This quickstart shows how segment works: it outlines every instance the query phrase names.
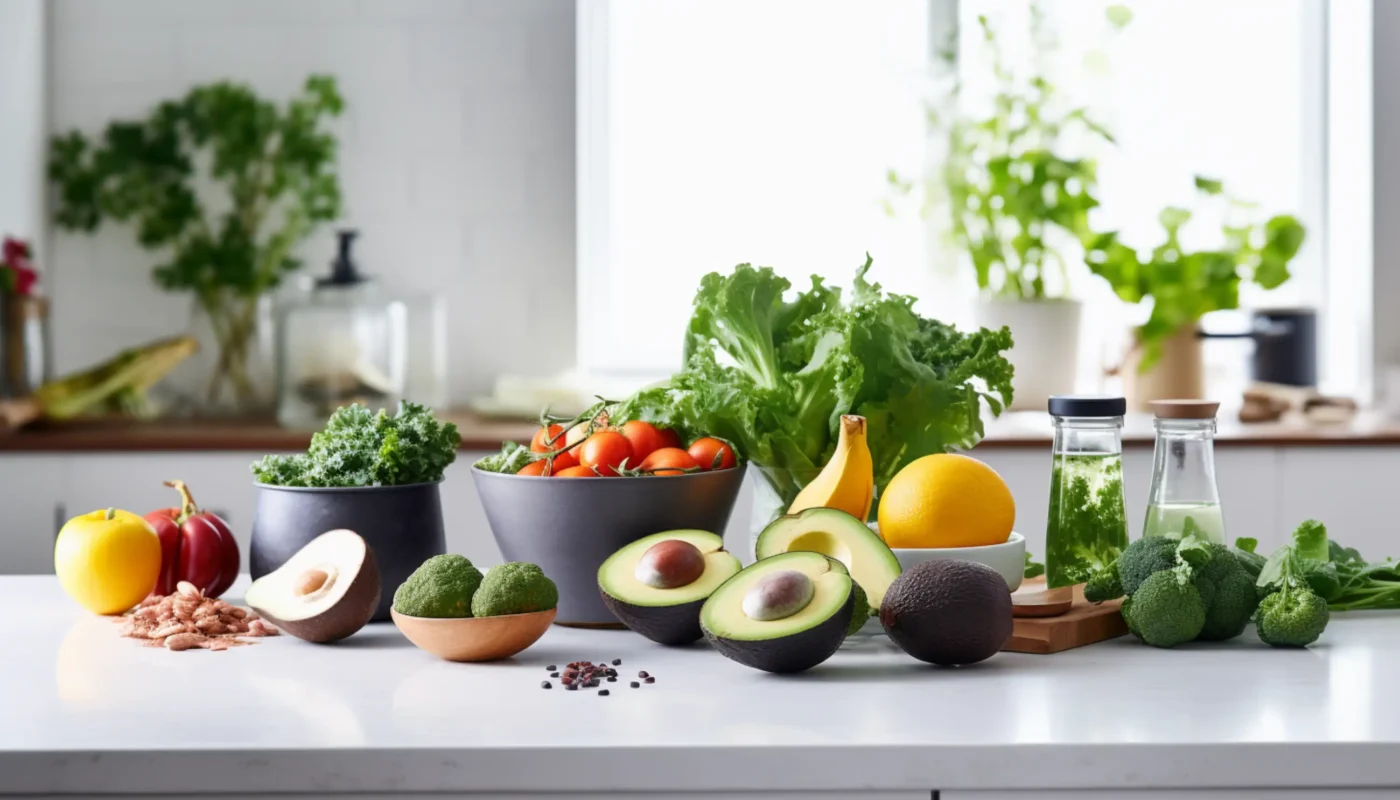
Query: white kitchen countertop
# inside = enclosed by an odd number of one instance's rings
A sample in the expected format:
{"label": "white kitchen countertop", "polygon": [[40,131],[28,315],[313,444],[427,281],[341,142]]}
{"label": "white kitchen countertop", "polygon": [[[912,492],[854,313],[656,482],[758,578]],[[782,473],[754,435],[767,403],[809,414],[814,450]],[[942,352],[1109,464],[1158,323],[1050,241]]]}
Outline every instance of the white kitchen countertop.
{"label": "white kitchen countertop", "polygon": [[[1295,652],[1264,647],[1250,632],[1235,642],[1157,651],[1127,638],[1051,656],[1002,654],[976,667],[953,670],[924,666],[875,639],[802,676],[780,677],[749,670],[698,646],[668,650],[629,633],[552,629],[534,648],[505,663],[474,665],[444,663],[412,647],[390,624],[376,625],[338,646],[316,646],[284,636],[224,652],[167,652],[118,637],[114,622],[84,613],[63,595],[52,577],[0,577],[0,751],[0,793],[281,792],[791,790],[945,790],[963,788],[1293,787],[1400,786],[1400,614],[1336,615],[1319,646]],[[547,664],[623,658],[611,696],[540,688]],[[641,669],[657,675],[657,684],[633,690],[626,684]]]}

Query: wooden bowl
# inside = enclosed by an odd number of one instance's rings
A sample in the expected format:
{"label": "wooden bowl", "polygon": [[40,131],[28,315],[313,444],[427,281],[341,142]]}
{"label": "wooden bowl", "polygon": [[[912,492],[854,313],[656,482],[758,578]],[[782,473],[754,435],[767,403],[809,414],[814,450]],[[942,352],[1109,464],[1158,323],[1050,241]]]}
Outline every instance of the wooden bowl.
{"label": "wooden bowl", "polygon": [[428,618],[405,615],[392,609],[391,616],[398,629],[417,647],[448,661],[461,662],[483,662],[508,658],[532,646],[550,626],[556,615],[556,608],[546,611],[481,618]]}

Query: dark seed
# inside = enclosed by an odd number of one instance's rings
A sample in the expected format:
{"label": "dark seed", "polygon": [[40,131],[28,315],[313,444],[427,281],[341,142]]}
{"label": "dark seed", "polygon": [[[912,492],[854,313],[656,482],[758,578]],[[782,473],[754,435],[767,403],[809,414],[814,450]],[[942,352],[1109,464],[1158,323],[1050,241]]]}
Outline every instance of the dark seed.
{"label": "dark seed", "polygon": [[548,681],[542,681],[540,685],[544,689],[552,689],[552,684]]}
{"label": "dark seed", "polygon": [[622,660],[620,658],[616,658],[611,661],[613,666],[619,666],[622,664]]}
{"label": "dark seed", "polygon": [[560,678],[560,673],[556,671],[557,672],[552,672],[550,673],[550,677],[556,678]]}
{"label": "dark seed", "polygon": [[615,677],[611,677],[611,676],[607,678],[608,683],[609,682],[617,682],[617,678]]}
{"label": "dark seed", "polygon": [[565,686],[566,690],[572,691],[576,691],[578,688],[578,684],[568,683]]}
{"label": "dark seed", "polygon": [[635,689],[640,687],[640,685],[637,681],[633,681],[629,683],[630,687],[631,688]]}
{"label": "dark seed", "polygon": [[651,684],[655,683],[655,678],[649,676],[644,679],[644,683]]}
{"label": "dark seed", "polygon": [[638,673],[638,677],[644,679],[650,676],[647,671],[643,670]]}
{"label": "dark seed", "polygon": [[606,689],[603,689],[598,692],[599,697],[600,696],[607,696],[611,693]]}
{"label": "dark seed", "polygon": [[557,666],[555,665],[548,665],[546,668],[547,671],[553,671],[557,670]]}

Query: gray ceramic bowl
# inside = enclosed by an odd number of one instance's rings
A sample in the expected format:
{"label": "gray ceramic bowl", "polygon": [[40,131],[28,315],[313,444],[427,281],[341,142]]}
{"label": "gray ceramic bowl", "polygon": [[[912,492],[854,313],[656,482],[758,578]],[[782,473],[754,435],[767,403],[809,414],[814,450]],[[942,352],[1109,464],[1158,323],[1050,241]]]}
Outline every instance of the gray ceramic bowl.
{"label": "gray ceramic bowl", "polygon": [[556,624],[587,626],[620,625],[604,604],[597,585],[597,572],[603,561],[622,546],[648,535],[672,529],[700,529],[723,534],[743,480],[744,467],[678,476],[621,478],[544,478],[492,473],[473,468],[471,472],[495,539],[506,560],[537,563],[560,590]]}
{"label": "gray ceramic bowl", "polygon": [[309,541],[331,529],[347,528],[361,535],[373,551],[380,570],[383,589],[373,621],[389,620],[394,592],[402,582],[428,558],[445,553],[446,545],[438,482],[402,486],[325,488],[288,487],[257,484],[257,502],[252,528],[249,566],[254,580],[278,568]]}

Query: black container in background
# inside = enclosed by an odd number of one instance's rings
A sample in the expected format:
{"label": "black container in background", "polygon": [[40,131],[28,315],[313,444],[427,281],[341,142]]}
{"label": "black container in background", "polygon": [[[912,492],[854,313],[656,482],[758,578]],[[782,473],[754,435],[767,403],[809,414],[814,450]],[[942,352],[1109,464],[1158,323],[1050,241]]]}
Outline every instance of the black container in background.
{"label": "black container in background", "polygon": [[402,582],[427,559],[447,551],[438,482],[402,486],[326,488],[287,487],[256,484],[258,494],[252,529],[250,552],[250,572],[254,581],[279,567],[308,542],[326,531],[345,528],[360,534],[373,551],[381,573],[383,591],[373,621],[389,620],[394,592]]}
{"label": "black container in background", "polygon": [[1251,362],[1251,376],[1254,381],[1301,387],[1313,387],[1317,385],[1317,313],[1314,309],[1294,308],[1290,309],[1261,309],[1252,312],[1252,330],[1244,333],[1202,333],[1201,338],[1213,339],[1250,338],[1256,343]]}

